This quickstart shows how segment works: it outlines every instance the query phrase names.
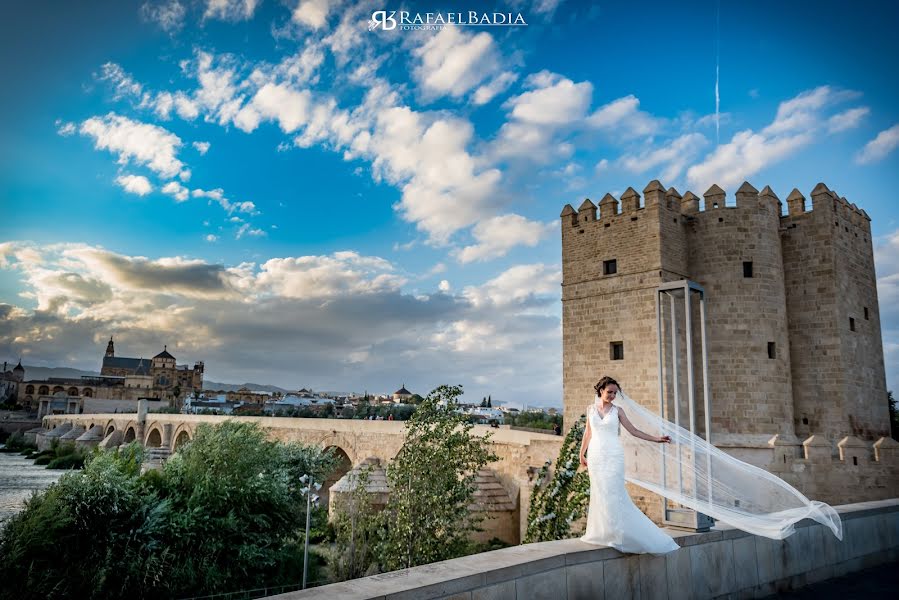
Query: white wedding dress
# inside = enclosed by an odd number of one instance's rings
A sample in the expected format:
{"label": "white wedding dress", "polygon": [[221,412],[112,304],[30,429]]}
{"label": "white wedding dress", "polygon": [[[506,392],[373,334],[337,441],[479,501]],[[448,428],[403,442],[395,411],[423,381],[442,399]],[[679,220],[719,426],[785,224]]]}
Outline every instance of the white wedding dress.
{"label": "white wedding dress", "polygon": [[625,488],[624,451],[619,436],[618,408],[614,405],[605,417],[601,417],[593,404],[587,413],[592,432],[586,456],[590,481],[590,495],[586,531],[581,540],[588,543],[613,547],[622,552],[663,554],[679,549],[678,544],[647,517],[633,504]]}

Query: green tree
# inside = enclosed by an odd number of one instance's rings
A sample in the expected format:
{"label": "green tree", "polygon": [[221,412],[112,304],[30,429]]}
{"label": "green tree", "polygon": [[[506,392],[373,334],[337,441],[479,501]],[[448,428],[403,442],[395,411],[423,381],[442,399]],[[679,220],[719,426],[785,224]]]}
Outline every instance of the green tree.
{"label": "green tree", "polygon": [[537,485],[531,495],[526,533],[524,543],[565,539],[571,537],[571,523],[585,514],[589,498],[589,477],[586,471],[578,471],[579,463],[579,451],[585,428],[586,416],[582,416],[569,431],[564,440],[554,469],[550,477],[550,462],[546,462],[537,475]]}
{"label": "green tree", "polygon": [[135,443],[114,452],[94,452],[83,471],[64,475],[59,482],[31,499],[24,510],[9,520],[0,532],[0,580],[4,581],[0,598],[173,598],[296,582],[301,566],[306,503],[299,490],[299,477],[307,472],[320,481],[334,468],[335,458],[321,449],[270,441],[256,424],[229,421],[219,426],[200,425],[193,440],[168,460],[162,470],[140,474],[142,451]]}
{"label": "green tree", "polygon": [[484,397],[481,402],[480,406],[482,407],[486,407],[488,406],[486,397]]}
{"label": "green tree", "polygon": [[[371,466],[367,466],[359,470],[358,475],[353,482],[353,489],[345,500],[341,500],[335,514],[332,524],[335,536],[334,544],[328,552],[328,570],[331,581],[343,581],[378,573],[378,563],[377,548],[379,543],[381,516],[373,511],[374,495],[366,489],[370,481]],[[338,502],[336,498],[332,496],[331,502]]]}
{"label": "green tree", "polygon": [[488,395],[487,400],[486,406],[492,408],[492,400],[490,395]]}
{"label": "green tree", "polygon": [[443,385],[432,391],[406,423],[405,440],[400,452],[387,469],[391,490],[388,506],[383,513],[384,525],[380,550],[383,570],[396,570],[464,555],[469,545],[469,536],[478,526],[478,517],[467,508],[473,501],[477,471],[498,458],[491,451],[488,437],[479,437],[472,433],[473,426],[452,409],[462,392],[461,386]]}

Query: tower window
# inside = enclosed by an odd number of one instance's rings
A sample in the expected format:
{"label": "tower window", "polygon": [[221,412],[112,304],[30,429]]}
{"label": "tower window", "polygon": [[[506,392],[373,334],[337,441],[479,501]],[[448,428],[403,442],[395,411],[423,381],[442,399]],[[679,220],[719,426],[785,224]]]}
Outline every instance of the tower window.
{"label": "tower window", "polygon": [[850,318],[849,320],[850,324],[850,330],[854,332],[855,331],[856,331],[855,323],[855,319],[851,317]]}
{"label": "tower window", "polygon": [[869,312],[867,307],[864,307],[864,318],[865,320],[869,320]]}
{"label": "tower window", "polygon": [[603,275],[612,275],[617,273],[617,261],[618,260],[614,259],[603,261]]}
{"label": "tower window", "polygon": [[745,261],[741,264],[743,264],[743,274],[744,278],[753,278],[753,261]]}
{"label": "tower window", "polygon": [[616,342],[610,342],[610,360],[623,360],[624,356],[623,342],[620,341]]}
{"label": "tower window", "polygon": [[769,342],[767,343],[767,347],[768,355],[769,359],[775,359],[776,357],[776,343],[774,342]]}

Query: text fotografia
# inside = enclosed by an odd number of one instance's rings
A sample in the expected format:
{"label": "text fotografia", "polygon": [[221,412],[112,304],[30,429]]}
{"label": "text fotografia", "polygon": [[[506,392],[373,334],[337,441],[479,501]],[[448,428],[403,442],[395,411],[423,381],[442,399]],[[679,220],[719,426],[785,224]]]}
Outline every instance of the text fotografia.
{"label": "text fotografia", "polygon": [[528,26],[521,13],[503,13],[499,12],[489,13],[476,11],[443,13],[439,12],[414,13],[407,11],[389,11],[382,10],[373,12],[369,26],[369,30],[380,29],[386,31],[397,29],[404,30],[438,30],[448,25],[459,26]]}

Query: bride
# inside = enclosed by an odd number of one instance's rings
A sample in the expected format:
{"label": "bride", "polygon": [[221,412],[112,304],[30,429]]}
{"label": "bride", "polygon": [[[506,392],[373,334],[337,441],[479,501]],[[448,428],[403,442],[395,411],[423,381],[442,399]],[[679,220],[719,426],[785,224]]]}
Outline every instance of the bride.
{"label": "bride", "polygon": [[667,443],[671,441],[669,436],[652,436],[634,427],[622,409],[612,403],[619,391],[618,383],[610,377],[604,377],[594,386],[597,394],[595,403],[590,407],[580,451],[580,463],[588,469],[590,481],[590,496],[586,532],[581,540],[588,543],[609,546],[626,553],[644,553],[663,554],[679,549],[678,544],[658,527],[633,504],[625,488],[624,451],[619,438],[619,423],[633,436],[650,442]]}
{"label": "bride", "polygon": [[[595,403],[590,407],[580,453],[580,464],[587,467],[590,481],[590,494],[586,533],[581,539],[587,543],[611,546],[623,552],[663,554],[677,549],[678,545],[633,504],[625,488],[625,480],[667,499],[752,534],[779,540],[795,533],[795,524],[804,519],[811,519],[828,528],[838,539],[842,540],[842,524],[839,514],[826,503],[810,500],[789,484],[772,473],[728,455],[707,441],[653,413],[626,396],[614,379],[604,376],[596,385]],[[619,423],[634,437],[619,439]],[[647,434],[647,430],[662,433],[658,436]],[[631,457],[625,466],[624,455]]]}

